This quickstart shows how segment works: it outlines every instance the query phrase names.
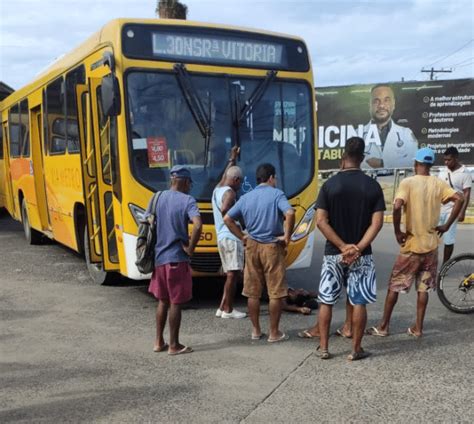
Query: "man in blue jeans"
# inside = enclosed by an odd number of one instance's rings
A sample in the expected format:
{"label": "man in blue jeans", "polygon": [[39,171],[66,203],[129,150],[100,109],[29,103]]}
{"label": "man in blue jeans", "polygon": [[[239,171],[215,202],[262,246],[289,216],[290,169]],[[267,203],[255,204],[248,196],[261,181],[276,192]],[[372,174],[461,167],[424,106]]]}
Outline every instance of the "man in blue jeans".
{"label": "man in blue jeans", "polygon": [[[244,286],[243,295],[248,297],[248,309],[253,328],[251,337],[254,341],[261,339],[263,335],[261,331],[259,319],[260,307],[260,300],[264,287],[266,286],[269,298],[270,331],[267,341],[273,343],[287,340],[288,336],[279,330],[279,325],[282,308],[282,299],[286,297],[288,289],[285,276],[285,263],[286,249],[293,231],[295,218],[294,211],[283,192],[276,188],[276,172],[273,165],[267,163],[261,165],[257,168],[256,175],[258,185],[255,189],[241,197],[239,201],[228,211],[224,218],[224,222],[233,234],[245,244]],[[243,219],[249,236],[244,234],[235,221]]]}

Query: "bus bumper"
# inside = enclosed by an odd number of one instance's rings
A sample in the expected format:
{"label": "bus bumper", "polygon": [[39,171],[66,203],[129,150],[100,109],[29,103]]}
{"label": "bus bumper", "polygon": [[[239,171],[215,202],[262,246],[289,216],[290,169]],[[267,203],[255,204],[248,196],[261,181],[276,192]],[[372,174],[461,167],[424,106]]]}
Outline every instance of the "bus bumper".
{"label": "bus bumper", "polygon": [[290,270],[306,268],[309,268],[311,265],[314,247],[315,237],[315,231],[313,230],[308,236],[305,244],[303,248],[299,254],[293,262],[287,269]]}
{"label": "bus bumper", "polygon": [[125,253],[127,271],[125,276],[131,279],[138,280],[151,279],[151,274],[141,274],[135,264],[136,260],[136,250],[137,236],[125,233],[122,234]]}

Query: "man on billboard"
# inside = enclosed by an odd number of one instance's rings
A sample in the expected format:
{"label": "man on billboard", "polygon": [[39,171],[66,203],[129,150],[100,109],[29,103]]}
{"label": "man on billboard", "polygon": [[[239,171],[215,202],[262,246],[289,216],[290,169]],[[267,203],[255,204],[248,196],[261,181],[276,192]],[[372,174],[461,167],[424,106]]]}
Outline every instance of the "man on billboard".
{"label": "man on billboard", "polygon": [[393,90],[390,86],[382,84],[378,84],[371,89],[371,93],[370,110],[371,120],[364,128],[364,140],[366,145],[365,154],[365,159],[361,166],[364,168],[386,168],[384,169],[410,167],[418,147],[418,143],[412,131],[408,128],[398,125],[392,120],[392,116],[395,109],[395,99]]}

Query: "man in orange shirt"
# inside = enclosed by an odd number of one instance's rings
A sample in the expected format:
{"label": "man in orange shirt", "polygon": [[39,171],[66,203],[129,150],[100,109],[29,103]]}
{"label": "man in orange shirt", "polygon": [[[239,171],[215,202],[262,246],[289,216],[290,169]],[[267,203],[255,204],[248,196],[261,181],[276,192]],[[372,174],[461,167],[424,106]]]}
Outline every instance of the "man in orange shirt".
{"label": "man in orange shirt", "polygon": [[[435,289],[437,272],[439,237],[448,230],[460,212],[464,198],[445,182],[436,177],[430,175],[430,169],[435,160],[435,154],[430,148],[426,147],[418,150],[416,154],[414,167],[416,175],[402,180],[395,197],[393,208],[393,221],[395,234],[397,241],[401,246],[400,253],[395,261],[389,283],[382,321],[378,325],[367,330],[368,334],[376,336],[388,336],[390,319],[399,294],[408,292],[414,282],[417,290],[417,312],[415,325],[408,328],[408,334],[417,337],[421,337],[423,332],[423,323],[429,296],[428,292]],[[438,225],[440,213],[440,205],[451,201],[454,202],[452,212],[444,225]],[[405,214],[405,233],[400,229],[402,208]]]}

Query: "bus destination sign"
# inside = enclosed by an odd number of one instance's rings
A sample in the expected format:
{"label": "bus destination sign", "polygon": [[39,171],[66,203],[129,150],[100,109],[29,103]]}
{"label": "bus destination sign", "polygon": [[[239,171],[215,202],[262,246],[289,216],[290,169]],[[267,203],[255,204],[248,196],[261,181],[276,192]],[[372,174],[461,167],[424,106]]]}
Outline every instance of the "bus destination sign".
{"label": "bus destination sign", "polygon": [[306,47],[303,41],[286,37],[260,33],[219,28],[190,27],[144,24],[131,24],[125,24],[122,30],[122,48],[124,54],[127,58],[186,63],[199,63],[217,66],[253,68],[305,72],[310,70],[308,55]]}
{"label": "bus destination sign", "polygon": [[283,45],[274,43],[263,42],[253,39],[242,39],[217,36],[212,35],[200,36],[196,34],[183,34],[160,32],[152,32],[152,42],[153,54],[157,57],[165,59],[178,59],[187,61],[232,63],[237,64],[250,65],[285,66],[286,64],[283,56]]}

